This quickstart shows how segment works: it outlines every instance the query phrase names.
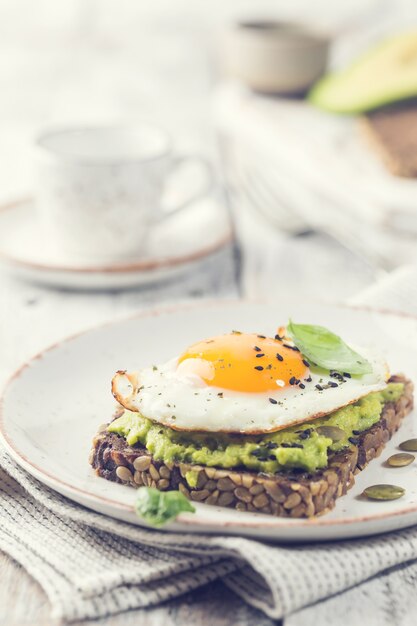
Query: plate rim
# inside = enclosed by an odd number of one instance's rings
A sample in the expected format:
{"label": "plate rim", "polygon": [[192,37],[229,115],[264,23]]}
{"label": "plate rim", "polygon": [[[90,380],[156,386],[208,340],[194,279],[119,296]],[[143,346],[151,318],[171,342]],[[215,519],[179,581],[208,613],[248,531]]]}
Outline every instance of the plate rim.
{"label": "plate rim", "polygon": [[[137,273],[145,273],[163,269],[169,269],[189,264],[205,258],[215,253],[234,240],[234,229],[230,219],[228,226],[221,237],[211,245],[202,247],[194,252],[174,257],[160,257],[159,259],[134,261],[117,264],[105,264],[93,267],[62,265],[52,263],[48,264],[22,260],[9,254],[0,248],[0,261],[13,267],[22,268],[32,271],[68,273],[84,275],[111,274],[110,275]],[[32,195],[0,205],[0,214],[20,208],[34,201]]]}
{"label": "plate rim", "polygon": [[[71,499],[60,490],[52,486],[54,483],[63,486],[67,492],[92,499],[99,504],[112,506],[119,510],[133,512],[134,507],[92,492],[66,482],[40,467],[25,455],[7,432],[5,422],[4,401],[11,384],[29,367],[48,353],[86,334],[137,319],[152,317],[178,312],[210,307],[218,307],[230,305],[261,304],[259,299],[220,298],[222,299],[205,299],[195,302],[190,301],[148,308],[117,319],[94,325],[56,341],[27,359],[11,374],[3,385],[0,395],[0,437],[13,459],[32,476],[53,490]],[[264,530],[296,529],[307,527],[329,527],[361,523],[368,524],[375,521],[417,513],[417,502],[397,511],[364,515],[359,517],[347,517],[329,520],[321,516],[305,519],[291,519],[289,524],[286,518],[263,515],[257,521],[244,521],[224,520],[219,522],[215,520],[206,521],[187,513],[180,514],[177,519],[178,525],[188,527],[210,527],[210,531],[221,532],[222,528],[238,526],[242,528]],[[407,318],[417,321],[417,315],[384,308],[338,302],[326,302],[315,300],[316,304],[333,307]],[[263,302],[268,306],[268,300]],[[106,516],[113,517],[109,514],[105,513]]]}

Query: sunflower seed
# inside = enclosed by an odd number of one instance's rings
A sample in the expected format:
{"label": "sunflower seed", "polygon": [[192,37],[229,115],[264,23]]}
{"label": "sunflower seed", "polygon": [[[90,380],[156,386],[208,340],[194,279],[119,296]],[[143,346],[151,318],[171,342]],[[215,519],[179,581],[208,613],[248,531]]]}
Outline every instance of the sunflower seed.
{"label": "sunflower seed", "polygon": [[133,463],[135,470],[140,471],[144,471],[148,469],[151,463],[151,458],[148,456],[138,456]]}
{"label": "sunflower seed", "polygon": [[132,473],[127,467],[123,466],[118,466],[116,470],[116,474],[118,478],[124,482],[134,481],[133,480],[133,475]]}

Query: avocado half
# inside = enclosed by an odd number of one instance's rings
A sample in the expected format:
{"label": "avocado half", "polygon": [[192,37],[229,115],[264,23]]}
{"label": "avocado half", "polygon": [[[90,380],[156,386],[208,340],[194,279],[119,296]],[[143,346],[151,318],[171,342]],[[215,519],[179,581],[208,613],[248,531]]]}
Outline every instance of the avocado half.
{"label": "avocado half", "polygon": [[362,113],[398,101],[417,96],[417,30],[391,38],[381,43],[358,59],[346,69],[340,72],[329,74],[315,84],[308,94],[308,100],[315,106],[335,113],[346,114]]}

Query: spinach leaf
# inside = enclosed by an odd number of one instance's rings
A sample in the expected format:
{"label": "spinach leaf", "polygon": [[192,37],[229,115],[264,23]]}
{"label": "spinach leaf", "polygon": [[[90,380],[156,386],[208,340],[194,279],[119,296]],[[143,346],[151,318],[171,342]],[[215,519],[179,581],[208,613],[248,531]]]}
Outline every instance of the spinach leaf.
{"label": "spinach leaf", "polygon": [[169,491],[163,492],[151,487],[142,487],[138,489],[135,510],[137,514],[153,526],[160,527],[177,517],[180,512],[195,512],[195,508],[180,491]]}
{"label": "spinach leaf", "polygon": [[372,366],[367,360],[349,347],[340,337],[324,327],[320,326],[303,324],[295,324],[290,320],[287,326],[287,331],[295,345],[306,358],[312,363],[329,370],[334,370],[351,374],[363,375],[372,372]]}

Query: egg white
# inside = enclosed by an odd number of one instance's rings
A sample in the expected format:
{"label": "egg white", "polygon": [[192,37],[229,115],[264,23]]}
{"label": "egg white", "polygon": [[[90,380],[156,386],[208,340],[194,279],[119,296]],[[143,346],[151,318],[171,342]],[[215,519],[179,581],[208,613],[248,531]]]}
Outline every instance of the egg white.
{"label": "egg white", "polygon": [[[202,379],[192,373],[192,367],[185,361],[179,366],[176,358],[156,368],[146,368],[134,373],[118,372],[113,379],[112,390],[115,397],[125,408],[135,411],[154,421],[177,430],[240,433],[263,433],[276,431],[327,414],[356,401],[367,394],[384,389],[389,375],[386,363],[380,358],[361,347],[358,352],[369,360],[373,369],[372,373],[358,377],[347,378],[342,383],[327,375],[310,372],[311,382],[302,381],[306,388],[295,386],[280,388],[278,382],[276,391],[257,393],[244,393],[207,385]],[[337,382],[339,386],[318,390],[315,385],[325,385],[328,381]],[[270,398],[276,400],[277,404],[270,403]]]}

